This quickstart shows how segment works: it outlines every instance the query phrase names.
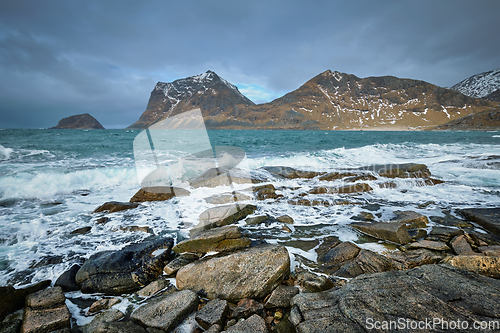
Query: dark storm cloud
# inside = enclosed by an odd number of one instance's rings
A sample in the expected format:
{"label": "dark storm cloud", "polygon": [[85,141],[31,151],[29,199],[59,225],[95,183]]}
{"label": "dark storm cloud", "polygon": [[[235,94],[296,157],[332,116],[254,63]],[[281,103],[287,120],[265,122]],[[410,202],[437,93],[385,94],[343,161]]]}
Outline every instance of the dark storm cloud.
{"label": "dark storm cloud", "polygon": [[327,69],[351,73],[361,77],[389,75],[419,79],[443,86],[449,86],[473,74],[500,67],[499,61],[500,1],[461,1],[453,0],[407,1],[188,1],[179,2],[169,1],[11,1],[0,2],[0,127],[47,127],[55,125],[61,117],[84,112],[91,113],[107,127],[124,127],[134,122],[144,110],[151,91],[157,81],[169,81],[211,70],[241,87],[258,103],[295,89],[309,79]]}

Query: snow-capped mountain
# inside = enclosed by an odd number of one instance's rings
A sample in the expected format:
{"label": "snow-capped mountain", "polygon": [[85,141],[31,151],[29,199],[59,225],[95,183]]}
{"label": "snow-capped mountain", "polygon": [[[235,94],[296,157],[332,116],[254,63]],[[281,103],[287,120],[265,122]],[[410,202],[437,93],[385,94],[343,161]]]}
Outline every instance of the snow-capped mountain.
{"label": "snow-capped mountain", "polygon": [[[450,88],[472,97],[490,99],[491,95],[500,89],[500,68],[495,70],[489,71],[474,75],[458,83]],[[498,92],[496,94],[498,97]]]}
{"label": "snow-capped mountain", "polygon": [[296,90],[268,103],[256,105],[241,94],[236,87],[210,71],[203,74],[169,83],[158,83],[152,93],[146,110],[132,128],[145,128],[166,117],[197,108],[201,109],[207,128],[232,129],[377,129],[404,129],[429,128],[474,113],[491,109],[496,103],[467,96],[454,90],[439,87],[423,81],[396,78],[391,76],[359,78],[354,75],[327,70],[308,81]]}

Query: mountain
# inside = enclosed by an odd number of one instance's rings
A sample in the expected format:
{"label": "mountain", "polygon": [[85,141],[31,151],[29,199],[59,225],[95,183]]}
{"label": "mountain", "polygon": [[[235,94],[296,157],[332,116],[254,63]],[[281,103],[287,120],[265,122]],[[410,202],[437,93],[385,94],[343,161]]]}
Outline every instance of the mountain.
{"label": "mountain", "polygon": [[493,108],[493,109],[469,115],[449,122],[439,126],[435,127],[434,130],[450,130],[457,131],[455,130],[468,131],[475,131],[479,130],[484,131],[495,131],[500,130],[500,112],[497,108]]}
{"label": "mountain", "polygon": [[158,82],[152,92],[145,112],[141,116],[138,120],[128,128],[145,128],[158,121],[167,117],[200,107],[204,116],[212,117],[216,117],[220,114],[231,114],[240,108],[242,109],[255,104],[239,92],[238,88],[220,77],[215,73],[210,70],[205,73],[195,76],[177,80],[171,83]]}
{"label": "mountain", "polygon": [[64,118],[59,121],[57,126],[50,128],[53,129],[104,129],[104,127],[93,117],[87,113],[83,114],[75,115],[68,117]]}
{"label": "mountain", "polygon": [[196,108],[200,108],[205,119],[205,127],[213,129],[343,129],[399,129],[403,130],[433,127],[472,113],[488,110],[498,103],[470,97],[451,89],[442,88],[423,81],[396,78],[391,76],[359,78],[354,75],[327,70],[308,81],[296,90],[268,103],[256,105],[241,94],[236,87],[226,81],[213,72],[209,71],[203,74],[169,83],[158,83],[152,93],[146,110],[131,128],[145,128],[166,117]]}
{"label": "mountain", "polygon": [[450,88],[472,97],[480,98],[484,98],[488,100],[500,101],[500,68],[495,70],[489,71],[474,75],[458,83]]}

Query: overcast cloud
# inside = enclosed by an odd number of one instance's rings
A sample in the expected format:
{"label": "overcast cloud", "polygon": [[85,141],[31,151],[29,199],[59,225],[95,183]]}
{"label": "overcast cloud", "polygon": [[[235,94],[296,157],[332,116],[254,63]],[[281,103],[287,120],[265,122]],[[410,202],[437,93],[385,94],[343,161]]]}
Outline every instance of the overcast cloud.
{"label": "overcast cloud", "polygon": [[1,0],[0,8],[0,128],[39,128],[55,126],[62,117],[88,112],[98,119],[106,128],[122,128],[134,123],[145,109],[150,93],[157,81],[167,82],[211,70],[238,86],[256,103],[266,102],[297,88],[312,77],[328,69],[354,74],[360,77],[389,75],[423,80],[442,86],[450,86],[474,74],[500,68],[500,0],[360,1],[236,1],[232,0],[190,1],[99,1]]}

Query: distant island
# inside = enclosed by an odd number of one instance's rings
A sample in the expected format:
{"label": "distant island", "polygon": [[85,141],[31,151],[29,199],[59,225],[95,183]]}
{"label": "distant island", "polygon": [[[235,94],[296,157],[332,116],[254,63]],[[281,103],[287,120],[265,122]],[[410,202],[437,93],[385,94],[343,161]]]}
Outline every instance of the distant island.
{"label": "distant island", "polygon": [[49,128],[52,129],[105,129],[96,119],[86,112],[85,114],[74,115],[69,117],[64,118],[59,121],[57,126]]}

